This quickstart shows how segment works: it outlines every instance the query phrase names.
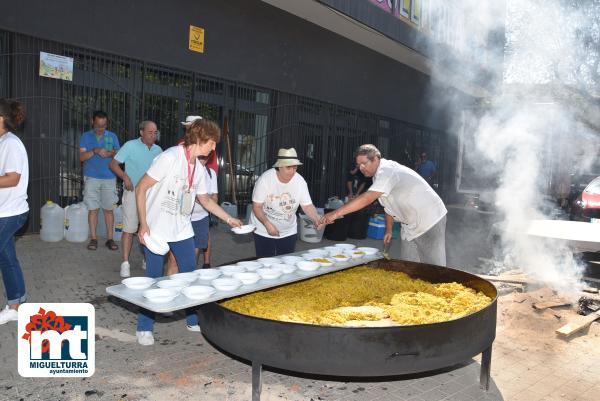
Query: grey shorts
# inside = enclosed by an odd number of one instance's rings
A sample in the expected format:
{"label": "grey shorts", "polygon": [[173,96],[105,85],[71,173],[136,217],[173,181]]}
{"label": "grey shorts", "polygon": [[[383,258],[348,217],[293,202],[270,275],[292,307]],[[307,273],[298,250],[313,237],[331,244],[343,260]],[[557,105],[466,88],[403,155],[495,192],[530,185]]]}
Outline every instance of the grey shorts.
{"label": "grey shorts", "polygon": [[83,195],[85,204],[89,210],[96,210],[100,208],[107,210],[113,210],[118,198],[116,186],[116,179],[98,179],[90,177],[84,177],[84,188]]}
{"label": "grey shorts", "polygon": [[132,234],[137,232],[139,223],[137,211],[136,202],[135,191],[129,191],[124,188],[123,190],[121,210],[122,210],[123,222],[123,231]]}

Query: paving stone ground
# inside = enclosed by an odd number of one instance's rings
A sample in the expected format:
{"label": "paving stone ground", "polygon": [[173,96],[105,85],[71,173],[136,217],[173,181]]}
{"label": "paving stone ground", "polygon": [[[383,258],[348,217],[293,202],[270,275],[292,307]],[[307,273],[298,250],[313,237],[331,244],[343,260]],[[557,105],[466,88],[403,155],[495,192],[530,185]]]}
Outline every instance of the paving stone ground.
{"label": "paving stone ground", "polygon": [[[36,234],[20,238],[17,243],[17,251],[24,269],[30,302],[90,302],[96,307],[96,373],[90,378],[60,379],[21,378],[17,371],[17,351],[16,324],[0,325],[0,400],[181,400],[234,401],[251,399],[251,369],[249,365],[229,357],[216,350],[200,334],[186,331],[184,315],[177,313],[171,317],[159,317],[155,329],[155,346],[141,347],[135,341],[136,307],[106,295],[105,288],[119,282],[120,253],[111,251],[102,246],[96,251],[87,251],[84,244],[42,242]],[[598,355],[586,355],[575,346],[569,352],[569,359],[556,360],[551,352],[516,349],[511,340],[503,341],[501,331],[494,345],[491,389],[486,393],[479,388],[479,362],[476,358],[452,369],[415,376],[393,378],[388,381],[336,381],[288,375],[265,370],[261,400],[321,400],[334,401],[399,400],[422,401],[444,400],[463,401],[480,400],[543,401],[562,400],[597,400],[600,393],[600,366]],[[250,236],[234,236],[213,227],[214,241],[213,265],[255,255]],[[577,364],[584,373],[566,377],[558,366],[565,363]],[[143,275],[141,268],[141,253],[134,249],[132,259],[132,275]],[[351,242],[380,247],[380,241],[366,240]],[[298,251],[315,246],[298,241]],[[0,297],[5,298],[2,286]],[[328,240],[318,246],[329,245]],[[396,250],[392,249],[392,257],[396,256]]]}

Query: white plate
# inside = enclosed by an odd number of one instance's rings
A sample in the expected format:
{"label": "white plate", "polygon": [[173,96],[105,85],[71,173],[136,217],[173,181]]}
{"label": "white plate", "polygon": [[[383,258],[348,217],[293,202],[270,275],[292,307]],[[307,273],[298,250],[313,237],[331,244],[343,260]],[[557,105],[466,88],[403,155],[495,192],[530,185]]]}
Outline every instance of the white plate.
{"label": "white plate", "polygon": [[261,258],[257,259],[257,262],[262,263],[265,267],[269,267],[274,264],[278,264],[282,262],[282,260],[278,258],[272,257],[267,257],[265,258]]}
{"label": "white plate", "polygon": [[255,261],[241,261],[236,264],[237,266],[241,266],[245,268],[248,271],[255,271],[260,268],[264,267],[262,263]]}
{"label": "white plate", "polygon": [[244,283],[238,279],[228,277],[226,278],[218,278],[211,281],[211,285],[220,291],[233,291],[239,288]]}
{"label": "white plate", "polygon": [[362,251],[367,255],[373,255],[379,252],[379,249],[371,247],[359,247],[354,250],[356,251]]}
{"label": "white plate", "polygon": [[240,280],[244,285],[250,285],[255,283],[261,279],[260,275],[254,272],[239,272],[241,273],[237,273],[233,274],[233,278]]}
{"label": "white plate", "polygon": [[183,288],[181,292],[187,297],[194,300],[202,300],[208,298],[216,292],[215,288],[209,286],[201,285],[192,286]]}
{"label": "white plate", "polygon": [[156,288],[158,289],[149,289],[144,291],[143,295],[149,302],[156,303],[166,303],[171,301],[179,295],[179,291],[172,289]]}
{"label": "white plate", "polygon": [[312,271],[316,270],[320,267],[319,263],[314,262],[310,261],[298,261],[296,265],[300,270],[305,271]]}
{"label": "white plate", "polygon": [[153,285],[156,281],[155,279],[147,277],[131,277],[125,279],[121,281],[127,288],[135,290],[141,290],[146,289]]}
{"label": "white plate", "polygon": [[286,264],[295,265],[297,262],[305,260],[303,257],[291,255],[287,255],[289,256],[285,256],[281,257],[282,261]]}
{"label": "white plate", "polygon": [[167,280],[162,280],[157,283],[157,287],[162,288],[167,288],[174,289],[180,291],[185,287],[189,286],[189,282],[183,280],[175,279],[169,279]]}
{"label": "white plate", "polygon": [[329,246],[322,248],[326,251],[331,255],[333,255],[340,252],[341,251],[340,247],[332,246]]}
{"label": "white plate", "polygon": [[[311,259],[311,261],[317,263],[321,266],[326,267],[332,266],[333,265],[333,261],[329,258],[323,257],[324,256],[319,256],[319,257]],[[322,259],[322,261],[320,260],[318,259]]]}
{"label": "white plate", "polygon": [[352,251],[350,254],[352,258],[361,258],[366,256],[366,253],[363,251]]}
{"label": "white plate", "polygon": [[168,243],[157,235],[150,236],[146,233],[143,238],[147,248],[153,253],[159,255],[163,255],[167,254],[170,249]]}
{"label": "white plate", "polygon": [[283,274],[288,274],[293,272],[298,269],[297,268],[295,265],[285,264],[273,264],[275,265],[271,265],[270,268],[275,269],[282,271]]}
{"label": "white plate", "polygon": [[307,252],[309,253],[305,253],[301,254],[301,257],[305,260],[309,260],[309,261],[316,257],[319,257],[314,253]]}
{"label": "white plate", "polygon": [[231,276],[236,273],[240,273],[246,271],[246,269],[244,266],[234,265],[227,265],[225,266],[220,266],[219,268],[225,276]]}
{"label": "white plate", "polygon": [[343,243],[339,243],[341,244],[336,244],[335,246],[343,249],[344,250],[351,250],[355,248],[357,246],[353,244]]}
{"label": "white plate", "polygon": [[186,282],[190,283],[196,281],[198,277],[196,272],[184,272],[182,273],[178,273],[167,276],[169,279],[186,281]]}
{"label": "white plate", "polygon": [[253,232],[256,228],[257,227],[251,224],[247,224],[249,225],[244,225],[240,227],[235,227],[231,229],[235,234],[247,234]]}
{"label": "white plate", "polygon": [[278,278],[283,274],[281,270],[272,268],[262,268],[255,271],[264,279],[274,279]]}
{"label": "white plate", "polygon": [[214,268],[208,268],[206,269],[199,269],[195,271],[197,275],[200,280],[212,280],[217,278],[222,275],[222,271],[218,269]]}
{"label": "white plate", "polygon": [[345,262],[349,260],[350,258],[351,257],[338,251],[337,253],[333,254],[328,258],[338,263]]}
{"label": "white plate", "polygon": [[322,249],[312,249],[308,250],[308,253],[312,253],[316,255],[323,256],[327,256],[329,255],[329,251]]}

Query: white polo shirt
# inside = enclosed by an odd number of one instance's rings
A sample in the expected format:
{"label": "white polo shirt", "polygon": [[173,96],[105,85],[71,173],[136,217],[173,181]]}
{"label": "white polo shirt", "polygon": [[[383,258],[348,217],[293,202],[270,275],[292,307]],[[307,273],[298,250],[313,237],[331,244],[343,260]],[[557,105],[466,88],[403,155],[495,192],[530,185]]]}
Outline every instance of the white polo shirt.
{"label": "white polo shirt", "polygon": [[383,193],[378,199],[386,213],[393,216],[394,220],[402,223],[402,239],[410,241],[424,234],[445,216],[447,212],[442,200],[426,181],[415,171],[394,161],[382,158],[373,179],[373,183],[369,190]]}

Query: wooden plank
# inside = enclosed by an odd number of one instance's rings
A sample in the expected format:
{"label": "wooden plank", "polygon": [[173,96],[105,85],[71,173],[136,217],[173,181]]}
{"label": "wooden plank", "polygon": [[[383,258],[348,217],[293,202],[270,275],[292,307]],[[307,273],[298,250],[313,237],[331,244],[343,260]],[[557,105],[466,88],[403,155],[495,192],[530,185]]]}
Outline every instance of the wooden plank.
{"label": "wooden plank", "polygon": [[554,307],[564,306],[571,305],[571,302],[563,299],[558,299],[549,301],[541,302],[537,302],[532,305],[533,309],[541,310]]}
{"label": "wooden plank", "polygon": [[514,275],[514,277],[501,275],[502,276],[498,276],[482,275],[480,273],[479,277],[490,281],[503,282],[508,283],[527,284],[534,282],[525,275]]}
{"label": "wooden plank", "polygon": [[555,331],[559,336],[567,337],[571,335],[587,328],[591,323],[600,318],[600,314],[598,311],[594,313],[580,318],[575,321],[570,322]]}

